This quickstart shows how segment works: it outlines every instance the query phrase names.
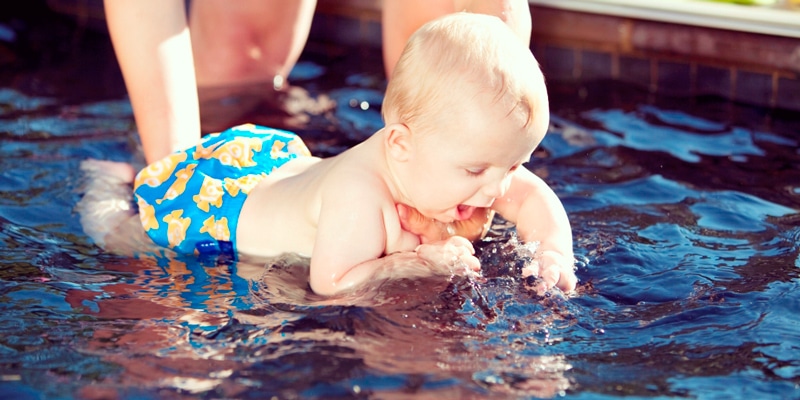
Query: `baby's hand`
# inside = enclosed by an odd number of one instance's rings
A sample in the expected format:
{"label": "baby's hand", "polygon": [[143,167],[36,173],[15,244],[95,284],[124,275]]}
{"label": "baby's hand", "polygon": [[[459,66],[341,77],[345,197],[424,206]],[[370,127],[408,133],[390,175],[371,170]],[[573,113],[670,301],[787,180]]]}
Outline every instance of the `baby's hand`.
{"label": "baby's hand", "polygon": [[431,263],[434,267],[436,272],[444,274],[473,275],[480,273],[480,262],[474,255],[474,249],[471,243],[463,237],[456,236],[445,240],[433,243],[425,243],[418,246],[416,252],[419,257]]}
{"label": "baby's hand", "polygon": [[577,284],[577,279],[573,267],[573,261],[568,259],[559,253],[554,251],[544,251],[538,258],[537,262],[533,262],[522,270],[522,277],[525,278],[529,276],[538,276],[542,282],[535,288],[537,292],[543,293],[553,287],[557,287],[564,292],[570,292],[574,290]]}

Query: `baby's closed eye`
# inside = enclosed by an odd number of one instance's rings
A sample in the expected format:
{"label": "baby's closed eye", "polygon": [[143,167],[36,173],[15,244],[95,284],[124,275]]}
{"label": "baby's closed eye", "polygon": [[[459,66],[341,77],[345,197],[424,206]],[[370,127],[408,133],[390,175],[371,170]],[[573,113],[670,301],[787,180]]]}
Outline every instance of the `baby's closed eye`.
{"label": "baby's closed eye", "polygon": [[478,168],[466,168],[465,170],[467,174],[468,175],[474,177],[478,177],[484,174],[486,170],[486,168],[480,167]]}

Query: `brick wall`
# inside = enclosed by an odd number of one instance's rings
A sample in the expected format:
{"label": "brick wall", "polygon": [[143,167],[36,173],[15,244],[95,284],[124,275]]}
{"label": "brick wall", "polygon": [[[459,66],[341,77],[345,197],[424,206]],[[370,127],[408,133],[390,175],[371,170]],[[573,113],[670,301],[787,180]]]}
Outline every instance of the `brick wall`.
{"label": "brick wall", "polygon": [[800,39],[664,23],[554,9],[533,5],[533,33],[531,46],[549,79],[581,81],[612,79],[640,85],[653,93],[677,96],[716,95],[749,104],[800,111]]}
{"label": "brick wall", "polygon": [[[532,6],[533,21],[532,48],[549,80],[583,82],[601,79],[617,80],[638,85],[654,93],[675,96],[715,95],[753,105],[800,111],[800,39],[674,24],[554,9],[543,6]],[[319,0],[313,36],[348,44],[380,46],[380,0]]]}

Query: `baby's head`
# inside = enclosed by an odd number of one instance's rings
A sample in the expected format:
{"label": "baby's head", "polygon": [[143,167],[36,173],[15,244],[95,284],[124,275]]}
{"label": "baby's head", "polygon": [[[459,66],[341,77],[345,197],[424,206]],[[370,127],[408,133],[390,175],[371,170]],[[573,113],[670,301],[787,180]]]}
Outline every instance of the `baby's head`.
{"label": "baby's head", "polygon": [[410,38],[393,73],[383,102],[383,115],[389,134],[389,149],[393,160],[397,160],[395,175],[399,178],[403,198],[425,215],[444,222],[468,218],[474,208],[490,206],[496,198],[502,197],[510,182],[511,173],[529,158],[544,136],[549,124],[549,109],[544,79],[537,63],[527,46],[497,17],[479,14],[455,13],[427,23]]}
{"label": "baby's head", "polygon": [[536,125],[536,118],[549,118],[547,95],[542,74],[538,64],[528,48],[499,18],[482,14],[454,13],[428,23],[411,36],[397,64],[387,89],[383,105],[383,116],[386,124],[403,123],[414,131],[433,132],[448,127],[464,108],[473,105],[480,107],[488,114],[484,106],[498,107],[505,117],[517,119],[524,126]]}

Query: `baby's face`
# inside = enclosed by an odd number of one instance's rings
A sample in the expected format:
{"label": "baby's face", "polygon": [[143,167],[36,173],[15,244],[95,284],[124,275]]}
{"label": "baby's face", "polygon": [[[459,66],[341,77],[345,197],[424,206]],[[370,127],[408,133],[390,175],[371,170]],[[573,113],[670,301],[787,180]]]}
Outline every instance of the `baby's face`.
{"label": "baby's face", "polygon": [[413,181],[410,185],[409,194],[414,205],[423,215],[445,222],[469,219],[476,207],[488,207],[504,195],[509,186],[514,172],[530,159],[532,153],[545,134],[549,121],[549,117],[546,106],[540,115],[534,115],[533,122],[526,127],[518,115],[510,115],[498,107],[467,107],[453,114],[452,122],[432,132],[414,136],[414,160],[411,164]]}

